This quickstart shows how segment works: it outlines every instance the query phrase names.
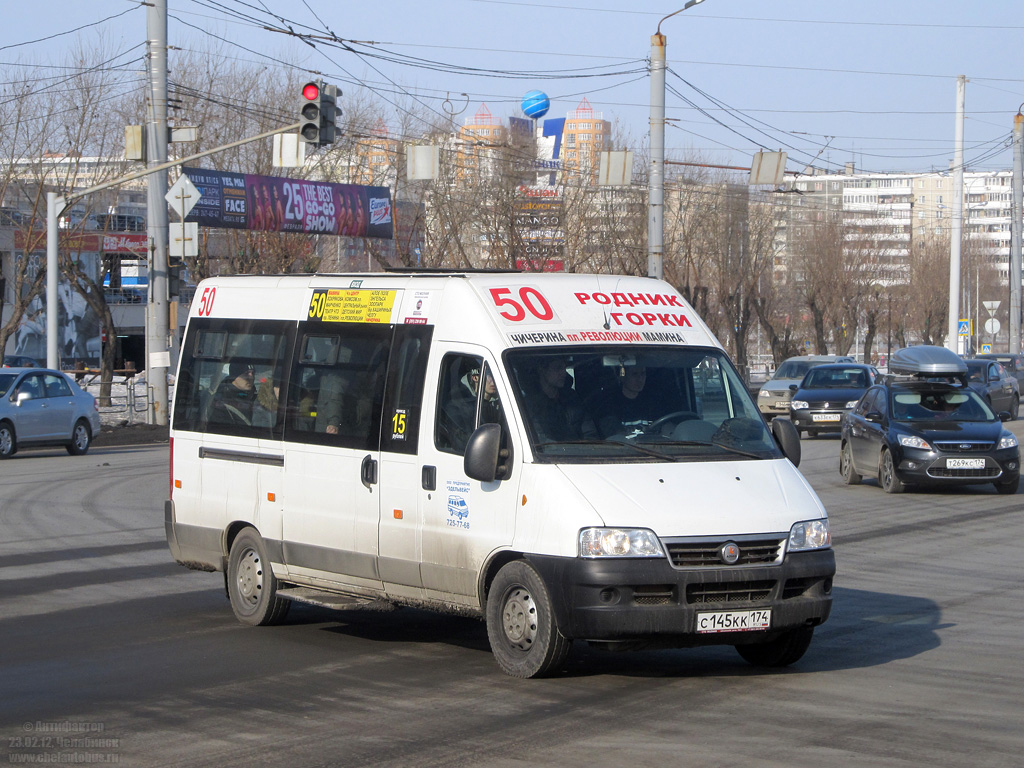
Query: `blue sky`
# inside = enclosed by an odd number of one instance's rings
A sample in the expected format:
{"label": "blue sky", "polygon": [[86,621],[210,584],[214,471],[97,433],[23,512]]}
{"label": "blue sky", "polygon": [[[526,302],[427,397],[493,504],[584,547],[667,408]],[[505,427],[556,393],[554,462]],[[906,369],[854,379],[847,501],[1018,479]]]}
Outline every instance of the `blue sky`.
{"label": "blue sky", "polygon": [[[758,148],[788,150],[790,171],[808,164],[835,170],[848,161],[870,171],[945,169],[952,158],[957,74],[967,75],[965,158],[969,170],[1009,168],[1013,160],[1005,143],[1024,98],[1024,22],[1020,1],[870,0],[848,3],[801,0],[708,0],[664,22],[669,66],[666,143],[671,157],[697,154],[707,162],[744,166]],[[387,3],[344,0],[169,0],[171,45],[206,47],[216,38],[227,39],[227,55],[266,65],[320,73],[350,96],[361,92],[398,105],[416,103],[443,116],[446,104],[460,122],[484,104],[498,117],[517,115],[522,94],[537,88],[552,98],[551,116],[562,116],[585,98],[636,143],[646,145],[651,91],[644,67],[659,19],[683,6],[685,0],[643,0],[629,5],[619,0],[391,0]],[[46,18],[41,21],[38,3],[6,3],[0,38],[0,62],[59,63],[71,41],[101,41],[117,52],[145,40],[145,10],[132,0],[48,0]],[[317,42],[314,47],[265,26],[359,41],[346,50]]]}

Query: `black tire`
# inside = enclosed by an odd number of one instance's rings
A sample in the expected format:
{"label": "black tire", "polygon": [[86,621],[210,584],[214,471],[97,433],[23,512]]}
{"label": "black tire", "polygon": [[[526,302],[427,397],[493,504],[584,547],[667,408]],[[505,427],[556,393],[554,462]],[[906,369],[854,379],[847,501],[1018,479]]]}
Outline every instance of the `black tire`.
{"label": "black tire", "polygon": [[1016,420],[1018,419],[1020,403],[1019,402],[1019,398],[1015,395],[1011,403],[1010,412],[1011,420]]}
{"label": "black tire", "polygon": [[17,453],[17,445],[16,434],[13,425],[9,422],[5,421],[0,424],[0,460],[9,458]]}
{"label": "black tire", "polygon": [[75,456],[85,455],[88,451],[92,440],[91,428],[85,419],[80,419],[75,425],[72,435],[72,439],[70,443],[66,445],[66,449],[69,454]]}
{"label": "black tire", "polygon": [[756,666],[777,668],[791,665],[800,659],[806,652],[813,637],[813,628],[802,628],[787,631],[773,640],[761,643],[734,646],[740,656],[749,663]]}
{"label": "black tire", "polygon": [[1000,494],[1009,495],[1016,494],[1018,490],[1020,479],[1019,473],[1008,481],[1000,483],[1001,482],[994,483],[996,489]]}
{"label": "black tire", "polygon": [[508,675],[519,678],[541,677],[559,670],[564,663],[571,647],[571,641],[562,635],[556,624],[549,591],[536,570],[526,561],[518,560],[506,564],[497,574],[489,591],[486,609],[487,632],[492,651],[499,665]]}
{"label": "black tire", "polygon": [[891,494],[896,494],[903,493],[906,488],[905,484],[898,478],[890,450],[883,450],[880,458],[878,479],[880,484],[885,492]]}
{"label": "black tire", "polygon": [[852,449],[849,442],[844,442],[841,447],[840,458],[840,474],[845,484],[850,485],[856,485],[861,482],[862,476],[855,470],[852,457]]}
{"label": "black tire", "polygon": [[261,537],[253,528],[244,528],[232,543],[228,562],[227,581],[228,594],[233,611],[240,622],[254,626],[272,625],[282,622],[290,607],[292,601],[277,596],[278,583],[274,574]]}

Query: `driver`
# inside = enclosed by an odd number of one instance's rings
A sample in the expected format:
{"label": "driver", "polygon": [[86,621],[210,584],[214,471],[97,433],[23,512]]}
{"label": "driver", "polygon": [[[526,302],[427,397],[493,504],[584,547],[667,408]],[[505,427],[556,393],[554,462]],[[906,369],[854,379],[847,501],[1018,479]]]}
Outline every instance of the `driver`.
{"label": "driver", "polygon": [[590,411],[597,416],[597,428],[601,437],[606,438],[615,435],[633,436],[640,433],[654,421],[654,416],[664,409],[650,390],[645,390],[647,379],[647,368],[641,365],[620,366],[618,373],[618,386],[600,394]]}

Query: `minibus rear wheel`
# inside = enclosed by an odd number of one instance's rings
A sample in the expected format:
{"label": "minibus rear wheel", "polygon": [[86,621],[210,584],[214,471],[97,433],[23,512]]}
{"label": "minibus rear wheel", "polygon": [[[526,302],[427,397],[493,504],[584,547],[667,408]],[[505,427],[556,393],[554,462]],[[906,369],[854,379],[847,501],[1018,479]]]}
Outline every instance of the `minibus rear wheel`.
{"label": "minibus rear wheel", "polygon": [[550,594],[542,579],[533,567],[524,560],[516,560],[505,565],[497,574],[490,588],[486,610],[487,632],[493,654],[502,670],[511,676],[521,678],[542,677],[559,670],[564,663],[571,647],[571,641],[561,634],[556,624]]}
{"label": "minibus rear wheel", "polygon": [[236,537],[231,546],[228,564],[227,579],[228,592],[232,608],[239,622],[255,626],[271,625],[282,622],[292,602],[277,595],[278,584],[261,537],[252,527],[245,527]]}
{"label": "minibus rear wheel", "polygon": [[787,631],[773,640],[766,642],[734,646],[743,659],[753,665],[763,667],[783,667],[791,665],[797,661],[804,655],[810,644],[813,636],[813,627],[803,627]]}

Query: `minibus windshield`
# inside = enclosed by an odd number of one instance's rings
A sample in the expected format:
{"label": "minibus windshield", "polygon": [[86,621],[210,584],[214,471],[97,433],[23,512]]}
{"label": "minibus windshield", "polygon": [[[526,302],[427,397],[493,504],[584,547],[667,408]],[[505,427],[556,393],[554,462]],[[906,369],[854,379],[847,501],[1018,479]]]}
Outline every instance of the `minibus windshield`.
{"label": "minibus windshield", "polygon": [[782,455],[741,380],[725,354],[716,348],[676,347],[610,347],[519,349],[506,352],[505,362],[535,454],[539,461],[576,463],[603,461],[689,461],[771,459]]}

